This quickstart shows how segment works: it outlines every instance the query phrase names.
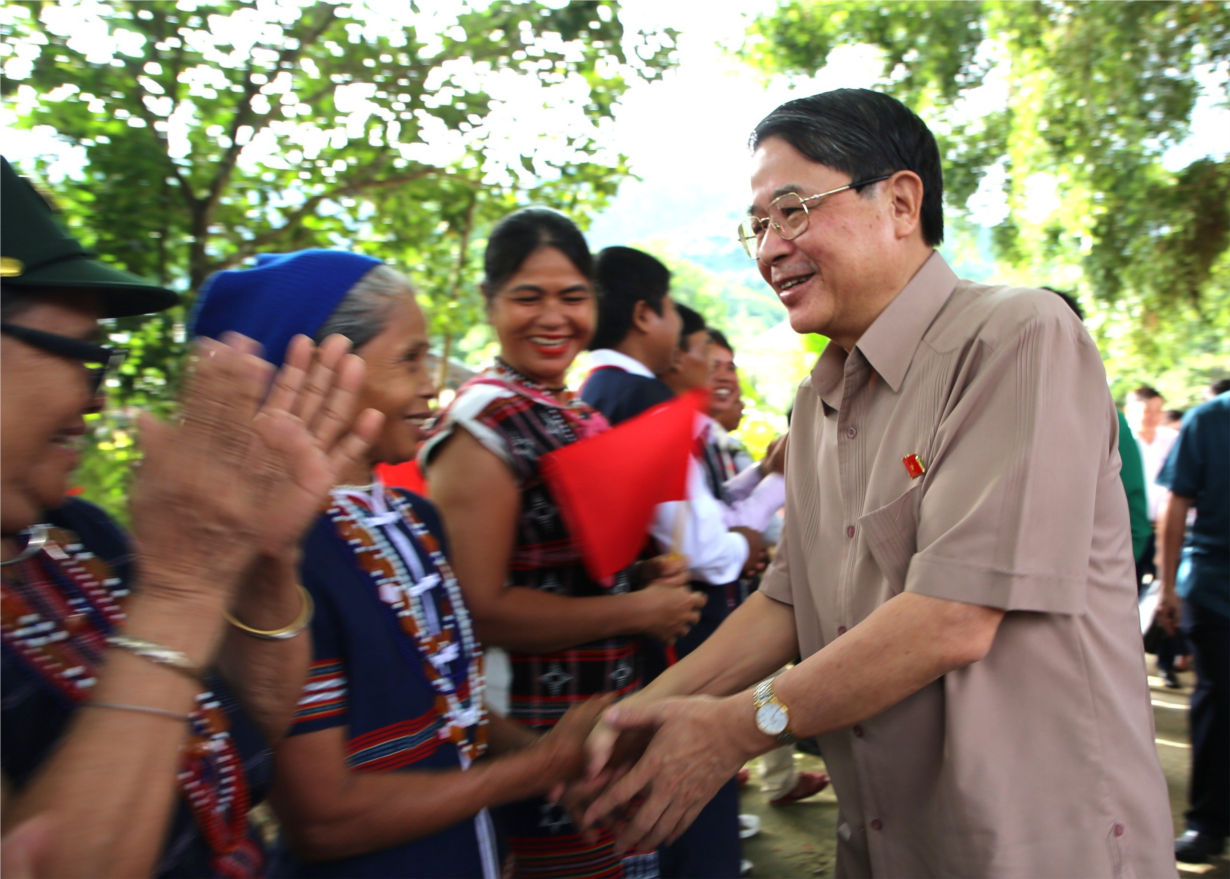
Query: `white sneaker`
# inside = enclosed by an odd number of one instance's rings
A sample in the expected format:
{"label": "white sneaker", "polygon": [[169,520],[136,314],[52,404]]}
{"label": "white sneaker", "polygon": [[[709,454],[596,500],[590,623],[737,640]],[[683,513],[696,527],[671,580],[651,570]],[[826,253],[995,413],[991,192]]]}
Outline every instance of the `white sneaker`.
{"label": "white sneaker", "polygon": [[739,835],[741,840],[749,839],[757,835],[761,829],[761,821],[756,815],[748,814],[739,814],[739,821],[740,828]]}
{"label": "white sneaker", "polygon": [[753,863],[746,858],[741,860],[740,869],[740,877],[745,877],[750,875],[753,870]]}

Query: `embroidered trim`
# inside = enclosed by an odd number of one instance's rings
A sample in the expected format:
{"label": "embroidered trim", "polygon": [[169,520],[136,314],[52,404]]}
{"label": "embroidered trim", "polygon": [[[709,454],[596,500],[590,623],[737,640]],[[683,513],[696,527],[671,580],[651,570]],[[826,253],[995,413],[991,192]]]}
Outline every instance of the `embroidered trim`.
{"label": "embroidered trim", "polygon": [[[106,649],[105,638],[122,628],[127,618],[119,601],[128,595],[104,560],[87,551],[74,533],[55,527],[41,553],[6,571],[0,593],[0,620],[3,643],[71,705],[87,700],[97,679],[97,667]],[[215,867],[242,846],[247,838],[249,793],[242,760],[229,732],[230,720],[216,696],[208,689],[196,696],[196,705],[190,713],[190,733],[180,747],[179,784],[197,825],[213,854]]]}
{"label": "embroidered trim", "polygon": [[311,663],[307,679],[297,705],[294,721],[296,724],[311,720],[317,720],[344,714],[347,710],[348,684],[343,665],[335,657]]}
{"label": "embroidered trim", "polygon": [[437,715],[399,722],[370,732],[350,740],[346,747],[346,761],[351,770],[371,772],[387,771],[412,765],[437,751],[443,738],[440,734],[447,724],[446,719]]}
{"label": "embroidered trim", "polygon": [[[480,756],[486,748],[487,717],[483,707],[484,678],[482,673],[481,650],[473,634],[469,614],[456,580],[435,536],[415,514],[410,503],[378,482],[372,493],[336,489],[327,512],[341,538],[352,548],[357,567],[370,579],[378,598],[391,609],[402,631],[417,648],[424,676],[436,693],[436,711],[445,721],[436,733],[440,739],[455,743],[464,768]],[[406,538],[396,527],[400,520],[432,562],[434,573],[425,573],[413,547],[395,545]],[[453,671],[454,664],[469,659],[465,675]]]}

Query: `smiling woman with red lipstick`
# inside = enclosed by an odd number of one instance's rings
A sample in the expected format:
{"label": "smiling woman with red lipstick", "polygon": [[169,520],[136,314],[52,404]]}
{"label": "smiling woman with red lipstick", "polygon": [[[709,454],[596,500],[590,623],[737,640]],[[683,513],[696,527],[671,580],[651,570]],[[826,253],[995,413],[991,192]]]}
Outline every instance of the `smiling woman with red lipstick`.
{"label": "smiling woman with red lipstick", "polygon": [[489,315],[500,337],[502,362],[542,387],[559,401],[567,402],[569,397],[565,384],[567,370],[592,337],[596,322],[595,294],[590,282],[560,249],[543,247],[536,250],[525,260],[517,274],[490,299]]}
{"label": "smiling woman with red lipstick", "polygon": [[[648,634],[669,643],[696,622],[703,598],[685,587],[682,564],[657,563],[643,567],[660,578],[636,591],[631,567],[602,584],[589,579],[581,563],[580,552],[539,472],[539,456],[607,429],[606,419],[566,389],[566,371],[594,334],[597,312],[590,251],[579,229],[561,213],[531,207],[506,217],[492,231],[485,257],[487,311],[501,345],[495,366],[462,388],[420,456],[454,550],[455,568],[482,642],[508,651],[509,718],[534,730],[556,729],[566,708],[596,694],[633,692],[639,685],[638,635]],[[592,841],[582,838],[563,808],[538,797],[501,809],[498,818],[508,836],[513,875],[620,875],[621,865],[609,832]],[[656,854],[650,853],[628,868],[638,876],[656,876]]]}

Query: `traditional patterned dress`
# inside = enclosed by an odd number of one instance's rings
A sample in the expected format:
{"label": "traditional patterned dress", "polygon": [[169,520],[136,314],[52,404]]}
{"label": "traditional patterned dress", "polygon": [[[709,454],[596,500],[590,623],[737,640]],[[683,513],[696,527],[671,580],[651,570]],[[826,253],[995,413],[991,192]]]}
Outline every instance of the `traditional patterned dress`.
{"label": "traditional patterned dress", "polygon": [[[351,772],[398,772],[465,768],[484,751],[486,731],[481,656],[461,593],[449,566],[441,523],[433,506],[423,498],[376,483],[372,486],[335,488],[329,509],[319,518],[303,547],[302,581],[317,603],[312,627],[314,659],[290,735],[300,735],[335,727],[345,727],[345,759]],[[399,846],[332,861],[299,865],[297,875],[329,877],[497,877],[499,863],[490,819],[485,810],[473,819]]]}
{"label": "traditional patterned dress", "polygon": [[[578,400],[567,405],[499,360],[495,366],[462,387],[419,456],[426,470],[434,453],[457,427],[462,427],[510,468],[522,493],[516,541],[507,576],[507,586],[542,590],[573,598],[624,594],[630,590],[630,570],[622,571],[606,583],[595,582],[585,573],[579,550],[539,472],[540,456],[608,428],[605,418]],[[509,652],[511,671],[508,717],[537,730],[550,729],[572,705],[604,692],[631,693],[640,685],[638,638],[616,637],[546,654]],[[620,859],[614,852],[614,836],[604,831],[594,845],[583,840],[564,809],[537,798],[497,809],[497,823],[507,839],[512,874],[521,877],[656,877],[656,854]]]}
{"label": "traditional patterned dress", "polygon": [[[4,774],[20,791],[55,749],[78,704],[89,698],[108,636],[124,625],[123,603],[133,572],[128,540],[100,509],[75,498],[49,516],[49,538],[41,552],[3,568],[0,607],[3,652],[0,670],[2,744],[0,754]],[[219,680],[210,676],[191,716],[191,730],[186,732],[179,777],[182,795],[156,875],[165,877],[264,876],[269,866],[264,845],[249,819],[249,808],[264,798],[272,778],[272,758],[263,737]]]}

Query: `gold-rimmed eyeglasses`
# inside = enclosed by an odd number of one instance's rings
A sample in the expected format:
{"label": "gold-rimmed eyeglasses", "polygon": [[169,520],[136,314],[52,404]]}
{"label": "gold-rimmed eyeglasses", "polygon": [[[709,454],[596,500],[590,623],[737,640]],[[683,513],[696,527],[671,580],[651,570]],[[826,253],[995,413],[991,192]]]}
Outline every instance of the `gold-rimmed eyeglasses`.
{"label": "gold-rimmed eyeglasses", "polygon": [[756,260],[765,235],[770,227],[784,240],[793,240],[806,231],[809,223],[809,202],[814,208],[821,200],[849,189],[857,190],[865,186],[888,179],[893,175],[889,174],[851,183],[816,195],[802,197],[795,193],[787,193],[778,197],[770,203],[767,217],[748,216],[738,226],[738,237],[748,255]]}

